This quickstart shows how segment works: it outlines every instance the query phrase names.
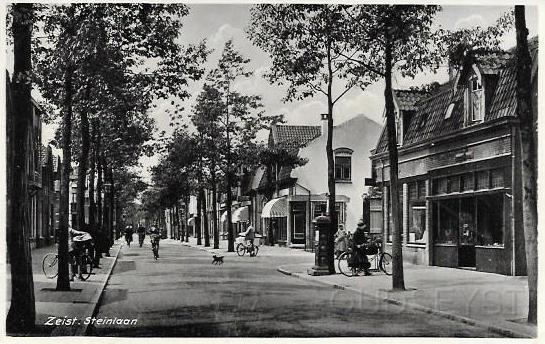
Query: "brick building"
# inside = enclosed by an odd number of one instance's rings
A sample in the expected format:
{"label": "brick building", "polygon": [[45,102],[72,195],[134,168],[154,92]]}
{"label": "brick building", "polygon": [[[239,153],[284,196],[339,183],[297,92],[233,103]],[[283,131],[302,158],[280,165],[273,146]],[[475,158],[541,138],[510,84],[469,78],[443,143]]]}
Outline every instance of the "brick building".
{"label": "brick building", "polygon": [[[412,263],[452,267],[460,267],[509,275],[526,275],[522,210],[520,135],[517,116],[514,50],[499,52],[482,51],[467,55],[463,64],[448,82],[427,91],[394,91],[399,153],[399,182],[404,259]],[[371,197],[371,228],[382,228],[387,251],[391,246],[391,203],[389,199],[389,168],[386,131],[371,154],[373,173],[377,185]],[[533,62],[532,68],[533,106],[537,120],[537,38],[529,41]]]}

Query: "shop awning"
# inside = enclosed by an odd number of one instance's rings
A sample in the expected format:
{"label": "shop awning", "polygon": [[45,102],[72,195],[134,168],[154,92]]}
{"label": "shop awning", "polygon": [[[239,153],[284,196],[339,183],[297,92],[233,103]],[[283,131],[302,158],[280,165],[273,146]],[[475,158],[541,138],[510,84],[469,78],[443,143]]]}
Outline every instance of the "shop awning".
{"label": "shop awning", "polygon": [[188,219],[187,224],[190,226],[194,226],[195,224],[195,217],[190,217],[192,218]]}
{"label": "shop awning", "polygon": [[261,216],[263,218],[268,218],[287,217],[287,206],[286,197],[276,198],[271,200],[264,205]]}
{"label": "shop awning", "polygon": [[235,210],[232,215],[232,223],[240,222],[244,222],[248,221],[249,217],[249,211],[248,206],[244,206],[246,207],[242,207]]}

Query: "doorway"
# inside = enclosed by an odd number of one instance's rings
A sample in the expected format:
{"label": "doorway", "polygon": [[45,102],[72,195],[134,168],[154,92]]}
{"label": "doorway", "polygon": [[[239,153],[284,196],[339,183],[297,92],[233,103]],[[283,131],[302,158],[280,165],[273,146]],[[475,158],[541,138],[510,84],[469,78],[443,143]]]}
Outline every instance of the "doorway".
{"label": "doorway", "polygon": [[291,244],[305,244],[306,220],[306,202],[291,202]]}

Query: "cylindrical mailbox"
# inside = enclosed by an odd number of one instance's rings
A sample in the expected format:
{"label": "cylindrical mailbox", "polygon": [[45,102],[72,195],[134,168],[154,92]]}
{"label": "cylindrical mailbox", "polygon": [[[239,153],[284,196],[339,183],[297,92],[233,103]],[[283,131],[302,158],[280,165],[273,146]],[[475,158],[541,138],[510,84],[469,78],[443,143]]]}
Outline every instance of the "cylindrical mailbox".
{"label": "cylindrical mailbox", "polygon": [[316,244],[315,255],[315,265],[307,271],[309,275],[327,275],[335,272],[330,272],[330,258],[328,255],[328,249],[330,237],[330,224],[331,222],[329,216],[317,216],[313,221],[313,223],[315,230],[318,234],[318,240]]}

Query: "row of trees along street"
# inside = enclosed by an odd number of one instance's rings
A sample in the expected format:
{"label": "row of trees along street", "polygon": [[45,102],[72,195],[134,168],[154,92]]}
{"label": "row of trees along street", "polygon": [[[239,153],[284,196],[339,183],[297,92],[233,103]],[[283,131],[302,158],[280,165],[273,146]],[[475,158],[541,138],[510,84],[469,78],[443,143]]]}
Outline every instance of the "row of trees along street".
{"label": "row of trees along street", "polygon": [[[189,97],[186,87],[189,80],[199,80],[203,72],[201,66],[208,53],[204,43],[186,47],[175,42],[182,27],[182,19],[189,13],[185,5],[145,4],[77,4],[63,5],[15,4],[10,7],[10,14],[15,62],[13,74],[17,128],[22,130],[16,134],[13,157],[25,158],[25,131],[28,126],[31,113],[30,89],[35,85],[44,99],[50,122],[61,118],[62,124],[57,134],[58,145],[62,150],[60,221],[58,236],[59,272],[57,279],[57,290],[69,290],[68,255],[69,178],[74,155],[78,164],[77,228],[87,230],[96,238],[102,234],[109,237],[109,247],[113,238],[113,209],[119,217],[127,199],[134,199],[144,186],[130,170],[142,154],[153,154],[154,146],[150,143],[155,125],[149,114],[154,99],[174,96],[181,99]],[[34,327],[35,312],[28,232],[25,209],[26,186],[24,162],[14,163],[13,182],[10,191],[13,198],[9,227],[10,235],[8,244],[12,270],[12,297],[7,319],[7,331],[11,333],[27,333]],[[85,183],[87,175],[89,180],[90,213],[88,224],[84,217]],[[110,186],[105,200],[101,196],[106,185]]]}
{"label": "row of trees along street", "polygon": [[[96,174],[96,203],[92,196],[92,215],[87,225],[80,215],[78,226],[111,232],[111,211],[116,205],[121,207],[146,187],[129,170],[142,154],[162,153],[160,162],[152,171],[153,186],[143,193],[141,206],[149,218],[167,208],[174,208],[174,223],[183,228],[179,210],[180,200],[188,206],[190,194],[198,197],[196,228],[208,228],[208,220],[212,223],[214,249],[219,247],[217,210],[218,196],[224,193],[227,213],[228,251],[234,251],[234,238],[231,218],[232,190],[244,173],[273,160],[293,167],[305,162],[285,151],[271,150],[256,139],[258,132],[283,119],[280,115],[265,115],[259,95],[244,94],[236,90],[235,83],[253,74],[248,68],[249,60],[236,51],[231,41],[227,42],[216,67],[206,72],[202,66],[209,52],[204,44],[183,47],[174,42],[181,29],[181,19],[189,13],[184,5],[75,4],[67,6],[19,5],[12,6],[14,48],[15,52],[14,88],[25,90],[17,101],[30,103],[30,80],[37,85],[45,100],[52,105],[52,117],[62,117],[62,130],[58,136],[63,151],[62,198],[59,254],[61,265],[57,286],[59,290],[69,289],[67,257],[68,186],[72,152],[78,157],[78,210],[82,207],[85,178],[87,172],[93,189]],[[332,147],[335,106],[353,88],[363,89],[382,79],[385,83],[384,97],[390,167],[390,196],[393,212],[393,289],[404,290],[402,247],[394,109],[392,94],[392,74],[411,77],[426,69],[434,71],[448,59],[454,65],[477,49],[498,49],[504,33],[516,23],[518,80],[517,97],[522,133],[525,227],[530,296],[529,321],[536,322],[537,252],[535,239],[537,235],[534,131],[529,91],[527,34],[522,6],[500,18],[495,26],[450,32],[432,25],[440,6],[334,5],[280,5],[260,4],[252,7],[247,33],[253,43],[269,54],[271,63],[267,78],[271,84],[286,86],[285,101],[298,101],[320,95],[327,99],[328,138],[327,145],[329,204],[335,203],[334,163]],[[34,324],[27,315],[33,314],[32,277],[27,265],[20,264],[19,276],[11,279],[21,288],[12,295],[12,306],[8,315],[8,330],[26,331]],[[155,126],[148,115],[154,99],[178,99],[170,119],[174,126],[173,134],[156,145],[149,143]],[[9,244],[22,250],[10,250],[10,260],[29,263],[30,255],[23,225],[10,222],[12,237]],[[190,96],[185,87],[190,80],[196,80],[206,75],[203,87],[190,111],[179,105]],[[337,228],[334,207],[329,207],[331,223],[328,251],[331,273],[335,273],[333,262],[333,236]],[[114,187],[106,208],[100,198],[105,179]],[[205,190],[212,192],[212,219],[207,218]],[[204,233],[204,246],[211,245],[207,229]],[[23,181],[9,190],[19,187],[23,198],[25,185]],[[14,209],[11,220],[23,217]],[[202,244],[201,231],[197,230],[198,242]],[[184,119],[190,119],[191,125],[182,124]],[[36,30],[42,37],[31,36]],[[22,110],[17,116],[28,116]],[[182,228],[181,236],[189,236]]]}

